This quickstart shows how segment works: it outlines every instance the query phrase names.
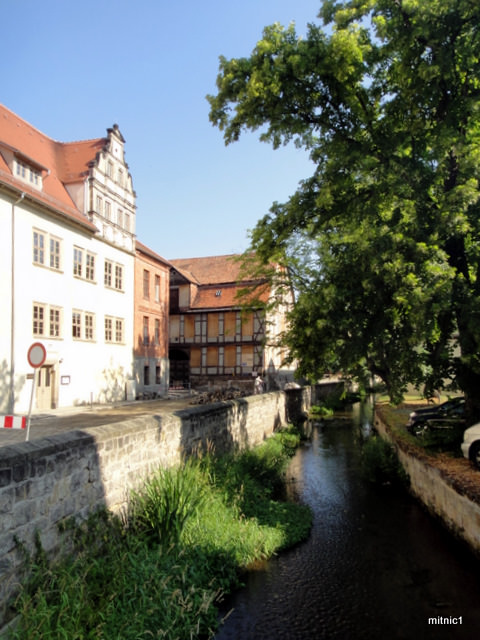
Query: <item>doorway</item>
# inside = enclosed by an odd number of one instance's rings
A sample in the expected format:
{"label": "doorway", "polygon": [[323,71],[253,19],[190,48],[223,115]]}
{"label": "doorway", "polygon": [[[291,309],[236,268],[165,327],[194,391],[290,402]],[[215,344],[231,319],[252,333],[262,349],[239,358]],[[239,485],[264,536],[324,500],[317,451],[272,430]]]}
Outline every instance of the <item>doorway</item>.
{"label": "doorway", "polygon": [[39,368],[37,374],[36,397],[36,405],[38,409],[51,409],[55,407],[55,371],[53,365],[46,365]]}

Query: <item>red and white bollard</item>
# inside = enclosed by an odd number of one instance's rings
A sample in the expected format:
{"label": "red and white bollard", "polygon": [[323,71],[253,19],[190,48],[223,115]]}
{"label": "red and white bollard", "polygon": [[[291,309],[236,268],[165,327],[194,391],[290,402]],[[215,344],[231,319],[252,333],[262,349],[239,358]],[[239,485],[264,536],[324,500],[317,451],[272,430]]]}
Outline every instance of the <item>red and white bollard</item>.
{"label": "red and white bollard", "polygon": [[26,416],[18,416],[6,415],[4,416],[0,416],[0,426],[4,428],[13,429],[26,429]]}

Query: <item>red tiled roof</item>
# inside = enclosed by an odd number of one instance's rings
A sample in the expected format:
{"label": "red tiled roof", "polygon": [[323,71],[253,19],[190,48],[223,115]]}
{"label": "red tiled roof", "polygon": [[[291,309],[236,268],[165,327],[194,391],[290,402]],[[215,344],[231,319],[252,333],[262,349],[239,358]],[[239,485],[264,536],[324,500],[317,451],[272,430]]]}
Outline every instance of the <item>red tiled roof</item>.
{"label": "red tiled roof", "polygon": [[236,283],[242,280],[241,269],[241,263],[238,259],[239,255],[233,254],[228,255],[181,259],[170,260],[171,264],[182,273],[198,284],[202,285]]}
{"label": "red tiled roof", "polygon": [[176,259],[170,261],[175,269],[193,283],[198,285],[195,296],[190,305],[190,309],[208,309],[237,308],[248,299],[252,300],[256,298],[265,303],[269,300],[269,288],[260,282],[257,289],[244,296],[243,300],[236,296],[250,284],[255,285],[257,281],[253,281],[243,273],[242,262],[238,254],[231,255],[214,256],[199,258]]}
{"label": "red tiled roof", "polygon": [[0,168],[0,180],[22,192],[27,196],[55,209],[65,216],[88,227],[93,231],[97,229],[76,206],[65,187],[65,183],[84,180],[88,169],[88,163],[93,160],[98,152],[106,142],[105,138],[77,142],[65,143],[54,141],[4,106],[0,104],[0,147],[4,147],[42,171],[42,189],[38,190],[13,175],[6,162],[1,157]]}
{"label": "red tiled roof", "polygon": [[241,306],[242,302],[246,302],[247,298],[254,299],[256,296],[262,303],[267,303],[269,295],[269,289],[265,286],[260,286],[258,291],[254,291],[243,299],[238,297],[239,293],[245,288],[245,285],[226,285],[228,286],[208,287],[200,287],[191,305],[191,309],[208,309],[237,308]]}
{"label": "red tiled roof", "polygon": [[105,137],[96,139],[66,143],[57,143],[57,153],[59,160],[59,170],[61,174],[61,178],[64,183],[75,182],[84,179],[88,174],[89,169],[88,166],[95,158],[98,152],[102,150],[106,143]]}

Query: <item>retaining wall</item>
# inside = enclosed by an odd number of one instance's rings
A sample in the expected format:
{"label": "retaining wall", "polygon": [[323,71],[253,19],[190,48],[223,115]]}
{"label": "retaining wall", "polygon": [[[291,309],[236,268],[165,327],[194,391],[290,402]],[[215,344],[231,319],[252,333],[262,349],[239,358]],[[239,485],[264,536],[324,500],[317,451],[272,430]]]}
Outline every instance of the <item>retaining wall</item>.
{"label": "retaining wall", "polygon": [[0,628],[8,616],[8,600],[17,592],[20,578],[21,559],[14,540],[15,536],[31,550],[35,531],[39,532],[43,547],[50,555],[60,551],[61,540],[58,533],[58,525],[70,517],[84,518],[93,510],[104,505],[117,512],[126,506],[130,490],[139,487],[149,473],[160,466],[173,466],[189,455],[213,445],[217,453],[257,445],[288,421],[294,422],[304,414],[311,402],[312,392],[309,387],[281,392],[273,392],[232,401],[194,407],[163,416],[151,415],[101,427],[88,428],[0,448]]}
{"label": "retaining wall", "polygon": [[410,479],[410,488],[412,492],[426,507],[433,515],[439,517],[453,534],[467,543],[474,553],[480,557],[480,505],[455,490],[442,475],[439,469],[424,460],[419,459],[410,453],[403,450],[394,439],[389,431],[388,426],[376,411],[375,418],[375,427],[382,437],[395,445],[399,459]]}

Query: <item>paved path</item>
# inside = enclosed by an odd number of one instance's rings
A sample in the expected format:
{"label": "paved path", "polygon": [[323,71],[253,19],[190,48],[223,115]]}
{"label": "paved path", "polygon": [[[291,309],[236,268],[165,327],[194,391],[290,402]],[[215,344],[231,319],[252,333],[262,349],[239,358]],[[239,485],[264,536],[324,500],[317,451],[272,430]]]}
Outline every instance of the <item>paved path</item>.
{"label": "paved path", "polygon": [[[163,399],[116,404],[112,406],[77,407],[67,408],[32,414],[29,437],[30,441],[62,432],[120,422],[133,417],[152,414],[161,415],[190,407],[190,397],[178,399]],[[24,442],[26,438],[26,429],[14,429],[0,428],[0,447],[10,444]]]}

